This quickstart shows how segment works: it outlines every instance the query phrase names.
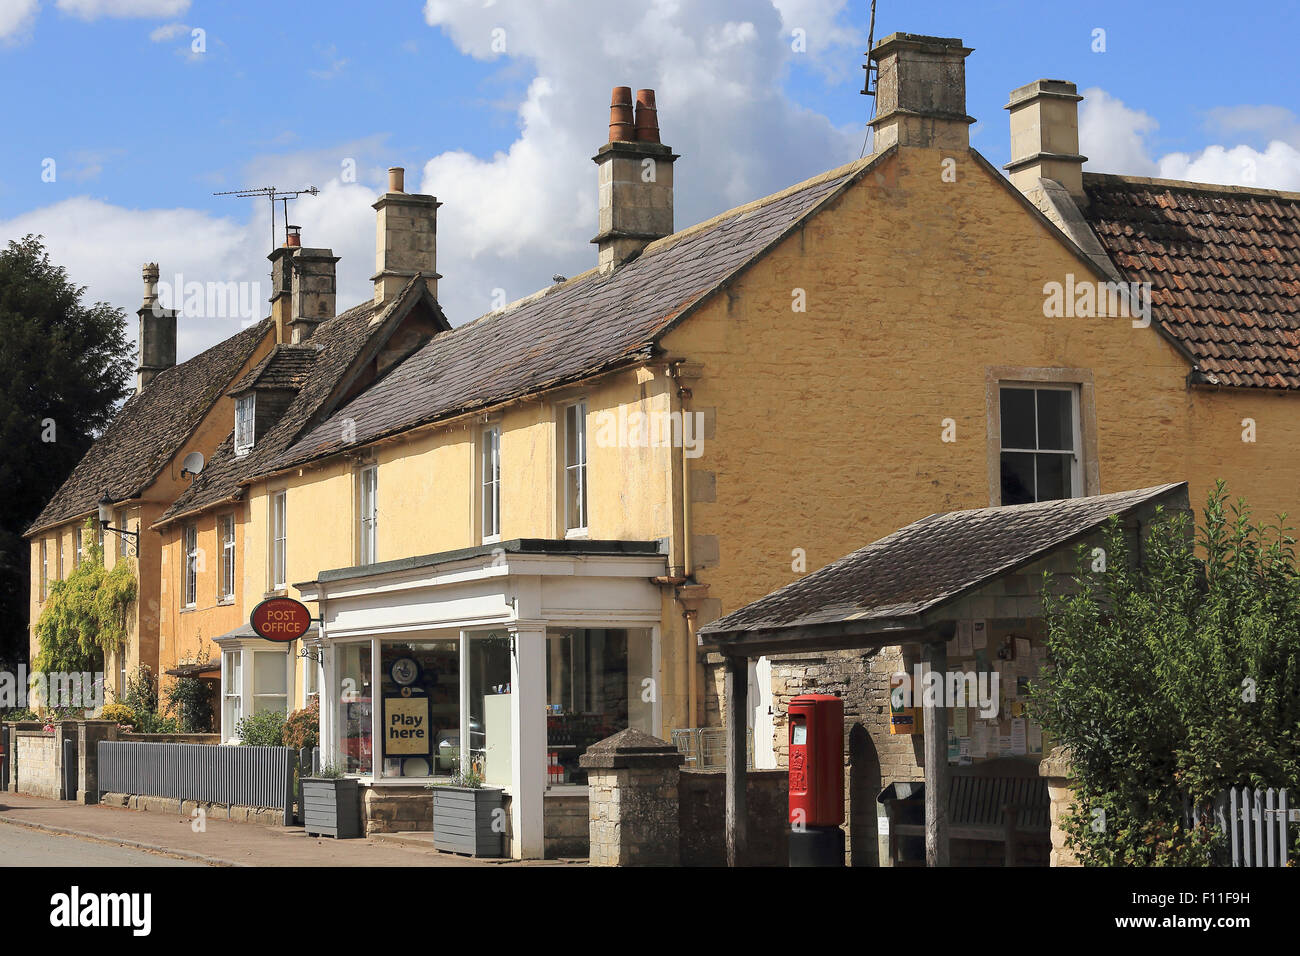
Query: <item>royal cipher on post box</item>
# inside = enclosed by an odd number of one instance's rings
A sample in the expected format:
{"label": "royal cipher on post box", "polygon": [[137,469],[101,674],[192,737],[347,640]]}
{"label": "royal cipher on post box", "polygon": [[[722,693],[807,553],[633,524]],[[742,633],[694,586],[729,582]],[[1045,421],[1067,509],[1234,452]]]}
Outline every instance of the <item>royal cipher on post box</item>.
{"label": "royal cipher on post box", "polygon": [[789,705],[789,807],[791,828],[839,827],[844,819],[843,704],[839,697],[814,693],[793,698]]}

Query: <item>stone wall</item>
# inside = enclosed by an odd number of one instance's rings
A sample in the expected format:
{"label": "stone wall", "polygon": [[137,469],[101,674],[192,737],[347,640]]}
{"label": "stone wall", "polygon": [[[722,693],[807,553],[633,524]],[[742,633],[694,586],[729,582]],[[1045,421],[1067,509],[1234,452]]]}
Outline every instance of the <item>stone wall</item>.
{"label": "stone wall", "polygon": [[423,786],[364,786],[361,804],[365,834],[419,831],[433,831],[433,805],[431,792]]}
{"label": "stone wall", "polygon": [[111,792],[105,792],[99,802],[105,806],[118,807],[134,810],[171,814],[193,822],[201,817],[268,826],[284,826],[284,811],[280,809],[237,806],[188,800],[180,801],[175,798]]}
{"label": "stone wall", "polygon": [[62,766],[60,738],[57,732],[48,732],[37,730],[21,730],[14,733],[13,740],[16,773],[14,788],[16,792],[59,800],[61,788],[61,770]]}
{"label": "stone wall", "polygon": [[[725,771],[682,771],[678,784],[678,805],[681,866],[726,866],[725,819]],[[787,866],[789,850],[788,775],[785,770],[756,770],[748,773],[746,792],[748,857],[741,864],[749,866]]]}

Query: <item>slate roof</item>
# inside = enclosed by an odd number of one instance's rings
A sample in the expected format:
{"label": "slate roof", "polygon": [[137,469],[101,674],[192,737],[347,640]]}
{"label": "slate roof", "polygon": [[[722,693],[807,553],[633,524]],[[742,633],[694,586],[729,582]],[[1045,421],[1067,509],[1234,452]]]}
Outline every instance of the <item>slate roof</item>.
{"label": "slate roof", "polygon": [[88,451],[27,530],[28,535],[94,511],[105,490],[116,501],[139,497],[181,448],[271,328],[269,319],[264,319],[190,359],[158,373],[142,393],[131,395],[102,435]]}
{"label": "slate roof", "polygon": [[291,390],[296,391],[302,387],[312,369],[320,345],[308,342],[300,344],[277,344],[268,355],[236,383],[227,393],[232,396],[253,389]]}
{"label": "slate roof", "polygon": [[1113,515],[1122,515],[1148,503],[1186,501],[1186,483],[1173,483],[1133,491],[1036,503],[934,514],[915,522],[699,629],[702,639],[722,640],[745,633],[841,622],[915,618],[937,606],[1095,530]]}
{"label": "slate roof", "polygon": [[1251,388],[1300,389],[1300,194],[1090,173],[1082,177],[1089,202],[1082,212],[1115,265],[1128,281],[1152,283],[1153,317],[1189,352],[1211,383]]}
{"label": "slate roof", "polygon": [[401,295],[391,305],[377,308],[372,299],[318,325],[309,342],[294,346],[280,345],[230,391],[238,391],[255,380],[297,385],[297,393],[280,419],[264,436],[259,436],[253,449],[246,456],[234,456],[233,428],[214,452],[204,469],[155,523],[155,528],[183,515],[235,497],[242,482],[267,470],[322,405],[369,341],[379,323],[373,321],[404,300]]}
{"label": "slate roof", "polygon": [[[289,467],[388,435],[595,374],[651,355],[658,338],[728,279],[793,229],[819,207],[894,151],[843,167],[649,245],[640,257],[611,272],[592,271],[438,336],[320,426],[308,432],[274,464],[276,468]],[[345,443],[339,422],[346,417],[355,423],[355,440]]]}

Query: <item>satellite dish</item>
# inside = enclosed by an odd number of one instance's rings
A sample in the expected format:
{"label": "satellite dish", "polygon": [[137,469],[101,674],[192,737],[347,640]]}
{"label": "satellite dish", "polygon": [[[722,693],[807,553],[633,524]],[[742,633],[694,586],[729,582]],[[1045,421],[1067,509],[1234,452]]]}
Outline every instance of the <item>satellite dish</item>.
{"label": "satellite dish", "polygon": [[181,473],[182,477],[189,476],[195,476],[201,472],[205,464],[205,459],[202,453],[196,451],[189,454],[183,460]]}

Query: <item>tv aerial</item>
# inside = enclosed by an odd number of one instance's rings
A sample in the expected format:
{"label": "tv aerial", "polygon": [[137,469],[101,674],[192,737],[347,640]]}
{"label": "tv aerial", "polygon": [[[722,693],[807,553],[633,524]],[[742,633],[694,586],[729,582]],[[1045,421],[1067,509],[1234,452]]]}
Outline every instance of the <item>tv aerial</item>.
{"label": "tv aerial", "polygon": [[287,209],[287,202],[304,194],[314,196],[318,195],[320,190],[312,185],[301,189],[282,191],[273,186],[242,189],[213,193],[214,196],[232,196],[242,198],[264,196],[269,199],[271,206],[271,248],[274,253],[276,246],[276,202],[283,202],[285,229],[285,238],[287,243],[289,223]]}

